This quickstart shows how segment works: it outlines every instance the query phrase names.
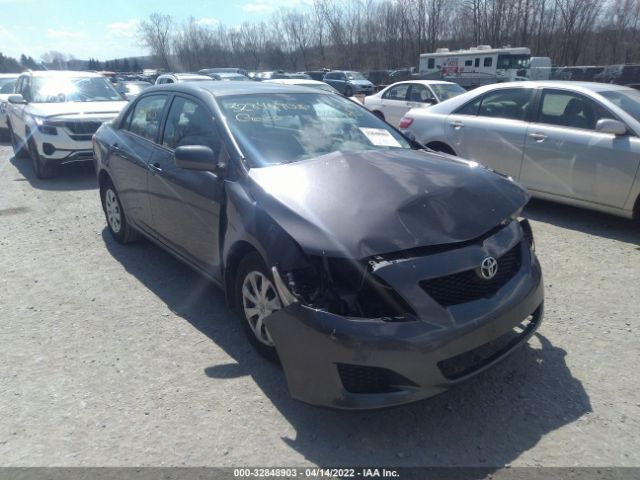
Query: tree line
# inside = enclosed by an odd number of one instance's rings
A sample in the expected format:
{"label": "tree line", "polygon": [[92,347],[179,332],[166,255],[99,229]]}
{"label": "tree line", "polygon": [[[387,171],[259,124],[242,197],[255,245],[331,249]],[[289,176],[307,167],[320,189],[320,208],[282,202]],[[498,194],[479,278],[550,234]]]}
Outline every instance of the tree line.
{"label": "tree line", "polygon": [[268,21],[246,22],[238,27],[230,27],[220,24],[214,27],[199,22],[195,17],[179,24],[172,16],[154,13],[139,24],[138,39],[152,56],[156,67],[174,71],[193,71],[207,67],[241,67],[251,70],[285,69],[291,71],[308,70],[326,67],[363,70],[417,66],[420,53],[432,52],[441,47],[459,49],[484,44],[500,47],[508,45],[530,47],[534,56],[549,56],[554,64],[564,66],[600,64],[640,63],[640,0],[313,0],[312,6],[302,9],[279,9]]}

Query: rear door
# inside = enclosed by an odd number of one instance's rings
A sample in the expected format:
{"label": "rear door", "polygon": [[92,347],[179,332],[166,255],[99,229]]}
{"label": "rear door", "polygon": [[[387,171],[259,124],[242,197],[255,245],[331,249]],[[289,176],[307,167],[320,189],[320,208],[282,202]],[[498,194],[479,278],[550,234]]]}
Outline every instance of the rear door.
{"label": "rear door", "polygon": [[384,115],[387,122],[397,127],[401,119],[410,108],[408,105],[407,100],[410,84],[403,83],[390,87],[383,95],[381,101],[381,110]]}
{"label": "rear door", "polygon": [[220,212],[223,195],[223,182],[219,175],[215,173],[182,169],[175,165],[174,156],[175,148],[185,145],[204,145],[209,147],[219,156],[225,153],[212,112],[196,98],[181,94],[174,96],[165,121],[161,140],[150,164],[149,190],[153,227],[161,240],[177,252],[199,266],[213,276],[219,279],[219,224]]}
{"label": "rear door", "polygon": [[[8,109],[8,119],[11,124],[13,132],[20,138],[26,141],[25,134],[25,126],[24,111],[28,104],[11,104],[9,103],[7,107]],[[16,86],[16,93],[23,95],[23,97],[27,102],[31,100],[29,88],[29,76],[21,76],[18,80]]]}
{"label": "rear door", "polygon": [[116,132],[116,139],[110,147],[109,154],[109,159],[110,172],[126,212],[131,222],[145,230],[150,231],[151,219],[147,190],[148,164],[154,153],[160,129],[160,122],[163,112],[168,105],[169,95],[160,93],[141,97],[132,107]]}
{"label": "rear door", "polygon": [[469,102],[448,116],[446,126],[448,138],[457,154],[464,158],[473,160],[497,171],[517,179],[520,173],[528,122],[530,115],[534,90],[531,88],[519,87],[517,88],[502,88],[491,91]]}
{"label": "rear door", "polygon": [[579,93],[566,90],[549,88],[542,91],[539,110],[534,122],[529,125],[521,178],[521,182],[532,190],[619,208],[623,208],[631,188],[640,160],[640,139],[632,134],[620,136],[595,131],[597,120],[605,118],[619,119],[611,112],[593,99]]}

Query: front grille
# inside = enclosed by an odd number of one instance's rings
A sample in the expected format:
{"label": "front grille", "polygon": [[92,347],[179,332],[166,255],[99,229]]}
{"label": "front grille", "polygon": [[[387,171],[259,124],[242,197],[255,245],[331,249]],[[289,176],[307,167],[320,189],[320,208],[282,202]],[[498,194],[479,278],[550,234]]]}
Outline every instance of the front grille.
{"label": "front grille", "polygon": [[421,281],[420,285],[426,293],[441,305],[445,307],[470,302],[482,298],[490,298],[514,276],[521,267],[521,252],[520,243],[497,259],[498,267],[495,277],[490,280],[483,279],[473,269],[442,277]]}
{"label": "front grille", "polygon": [[72,134],[79,135],[91,135],[95,133],[98,129],[102,123],[101,121],[69,121],[64,123],[65,128],[69,130]]}
{"label": "front grille", "polygon": [[445,377],[450,380],[455,380],[468,375],[478,370],[499,358],[511,350],[529,335],[537,326],[540,320],[539,310],[534,313],[520,324],[501,336],[476,348],[445,360],[438,363],[438,366]]}
{"label": "front grille", "polygon": [[338,362],[337,367],[344,389],[351,393],[370,394],[399,392],[402,386],[417,387],[414,382],[395,372],[387,369],[375,367],[344,364]]}

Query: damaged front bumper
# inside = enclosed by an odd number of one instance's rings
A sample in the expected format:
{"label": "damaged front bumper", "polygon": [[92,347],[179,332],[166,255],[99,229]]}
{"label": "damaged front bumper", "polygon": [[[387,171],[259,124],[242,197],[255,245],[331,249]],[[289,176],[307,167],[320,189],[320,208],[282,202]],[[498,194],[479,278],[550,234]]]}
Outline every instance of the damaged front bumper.
{"label": "damaged front bumper", "polygon": [[[376,273],[409,301],[417,314],[418,319],[398,322],[387,319],[350,318],[315,309],[293,300],[265,320],[281,361],[292,397],[307,403],[345,409],[379,408],[407,403],[433,396],[495,364],[528,339],[538,327],[543,317],[543,292],[542,273],[537,259],[515,221],[511,226],[481,244],[418,258],[398,260],[381,265]],[[521,260],[517,272],[492,296],[445,307],[433,299],[420,285],[426,276],[436,277],[446,271],[462,271],[478,265],[487,254],[498,256],[515,249],[519,251]]]}

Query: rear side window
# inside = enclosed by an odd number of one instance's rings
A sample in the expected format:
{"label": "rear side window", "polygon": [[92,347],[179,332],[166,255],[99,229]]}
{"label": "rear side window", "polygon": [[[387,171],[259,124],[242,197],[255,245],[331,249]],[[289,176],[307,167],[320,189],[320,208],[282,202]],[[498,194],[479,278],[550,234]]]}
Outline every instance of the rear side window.
{"label": "rear side window", "polygon": [[157,138],[162,115],[167,99],[167,95],[151,95],[143,98],[138,101],[133,110],[130,121],[125,128],[133,133],[153,141]]}
{"label": "rear side window", "polygon": [[527,88],[518,88],[516,89],[502,89],[486,94],[483,98],[478,115],[487,117],[517,120],[524,120],[531,98],[532,90]]}
{"label": "rear side window", "polygon": [[384,98],[390,100],[405,100],[409,86],[409,84],[401,84],[391,88],[385,93]]}
{"label": "rear side window", "polygon": [[181,97],[176,97],[171,106],[169,112],[164,130],[163,140],[162,144],[169,148],[174,149],[180,146],[189,145],[202,145],[210,147],[216,153],[220,147],[220,141],[213,118],[207,108],[197,102]]}

